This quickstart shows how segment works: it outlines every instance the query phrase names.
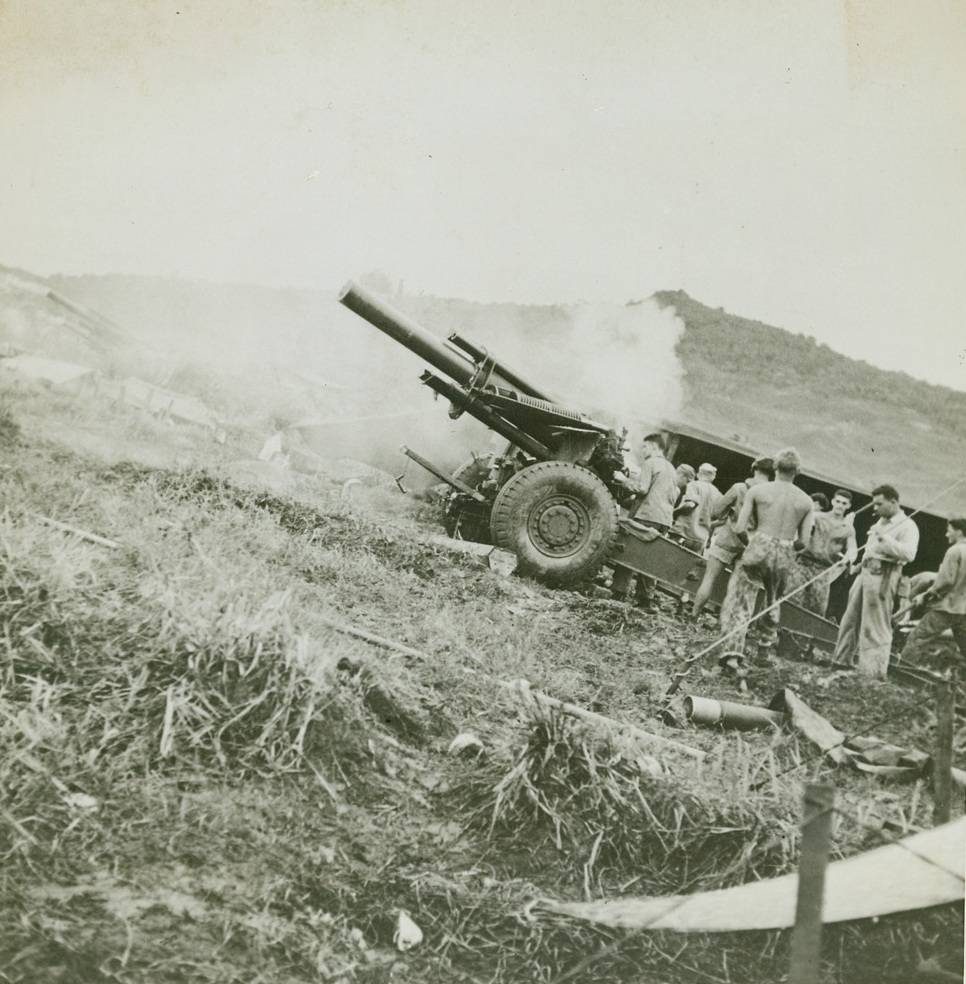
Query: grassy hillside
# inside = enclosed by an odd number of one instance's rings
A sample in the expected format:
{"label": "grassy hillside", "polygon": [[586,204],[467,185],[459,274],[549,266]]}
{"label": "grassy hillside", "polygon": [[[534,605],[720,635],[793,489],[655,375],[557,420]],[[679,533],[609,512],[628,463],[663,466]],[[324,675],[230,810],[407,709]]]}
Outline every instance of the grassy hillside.
{"label": "grassy hillside", "polygon": [[250,285],[201,283],[176,279],[118,275],[114,276],[54,276],[46,279],[56,290],[89,304],[124,326],[139,338],[150,342],[221,354],[231,349],[249,349],[254,357],[262,356],[271,349],[272,339],[295,340],[306,348],[311,347],[312,333],[321,330],[327,307],[334,302],[334,292],[289,289],[281,290]]}
{"label": "grassy hillside", "polygon": [[[657,293],[656,301],[675,310],[687,327],[677,347],[686,372],[686,400],[682,416],[687,422],[733,438],[763,451],[787,444],[798,445],[810,467],[867,489],[884,480],[897,485],[905,500],[920,506],[963,475],[962,462],[966,456],[966,393],[934,385],[842,356],[814,339],[712,309],[678,291]],[[966,515],[966,486],[962,486],[933,505],[931,512]]]}
{"label": "grassy hillside", "polygon": [[[248,461],[264,422],[251,413],[219,446],[203,431],[178,428],[101,398],[19,386],[4,378],[0,395],[3,515],[0,519],[0,599],[4,624],[0,686],[0,979],[16,984],[44,981],[162,984],[186,981],[253,984],[584,981],[683,984],[699,980],[771,984],[788,972],[788,932],[713,935],[621,934],[539,913],[533,901],[695,892],[795,870],[802,783],[827,778],[839,788],[833,854],[846,856],[911,828],[929,824],[931,797],[924,786],[892,786],[829,766],[791,733],[736,734],[665,724],[659,699],[682,659],[714,634],[679,620],[668,598],[657,615],[505,576],[425,539],[439,529],[432,501],[401,496],[390,484],[344,487],[334,472],[310,478]],[[696,693],[760,703],[790,686],[842,729],[930,749],[936,725],[929,698],[912,689],[843,677],[822,666],[785,659],[750,671],[747,694],[711,665],[696,667],[688,684]],[[962,959],[962,906],[826,928],[824,955],[827,981],[908,982],[922,957],[959,967]],[[534,689],[651,731],[658,741],[641,743],[542,710],[523,686],[499,684],[522,678]],[[421,928],[423,941],[404,952],[393,939],[402,911]],[[704,767],[659,743],[664,736],[708,752]],[[483,753],[450,754],[451,741],[465,731],[479,736]],[[114,542],[114,548],[50,526],[47,518]],[[366,642],[346,626],[396,642],[396,649]]]}

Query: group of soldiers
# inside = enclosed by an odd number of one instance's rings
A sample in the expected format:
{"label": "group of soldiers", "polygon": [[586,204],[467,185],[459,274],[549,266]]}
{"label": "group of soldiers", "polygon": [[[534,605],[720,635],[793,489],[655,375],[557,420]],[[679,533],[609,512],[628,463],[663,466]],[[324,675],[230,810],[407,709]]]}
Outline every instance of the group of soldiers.
{"label": "group of soldiers", "polygon": [[[839,628],[834,658],[873,678],[885,678],[891,655],[896,603],[904,566],[915,560],[920,532],[914,520],[901,509],[897,490],[889,484],[874,488],[870,505],[876,520],[861,551],[857,545],[851,492],[838,488],[830,501],[822,494],[810,496],[793,483],[802,468],[799,454],[792,447],[753,462],[750,477],[722,494],[715,486],[716,469],[706,462],[695,471],[689,464],[675,467],[667,460],[664,436],[654,432],[643,439],[641,475],[625,482],[634,498],[627,515],[639,523],[658,530],[705,557],[706,571],[693,600],[692,617],[699,618],[719,583],[730,574],[720,616],[721,644],[743,652],[750,623],[756,631],[759,658],[768,659],[778,644],[779,600],[786,598],[825,617],[832,582],[846,571],[856,575]],[[917,608],[923,616],[909,638],[902,659],[918,662],[945,631],[951,630],[962,655],[966,658],[966,519],[950,519],[947,528],[948,550],[937,574],[921,582],[906,611]],[[616,565],[610,589],[617,600],[633,600],[646,610],[652,610],[650,578],[640,575],[633,591],[634,573]]]}

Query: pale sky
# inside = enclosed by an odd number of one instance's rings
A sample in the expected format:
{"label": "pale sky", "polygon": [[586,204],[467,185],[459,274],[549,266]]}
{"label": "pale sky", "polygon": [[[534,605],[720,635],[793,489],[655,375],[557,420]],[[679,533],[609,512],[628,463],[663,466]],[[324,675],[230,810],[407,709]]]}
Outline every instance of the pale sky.
{"label": "pale sky", "polygon": [[410,291],[480,300],[622,302],[679,287],[704,303],[814,337],[851,356],[966,391],[966,4],[956,0],[501,0],[476,3],[429,0],[183,0],[0,0],[0,262],[38,273],[128,273],[331,289],[377,268]]}

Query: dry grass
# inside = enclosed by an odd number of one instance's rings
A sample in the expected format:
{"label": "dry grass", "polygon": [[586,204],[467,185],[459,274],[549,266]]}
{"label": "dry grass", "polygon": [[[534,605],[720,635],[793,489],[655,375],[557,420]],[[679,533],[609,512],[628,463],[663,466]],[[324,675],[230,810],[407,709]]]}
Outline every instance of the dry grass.
{"label": "dry grass", "polygon": [[752,807],[745,788],[720,786],[716,796],[708,796],[714,782],[682,773],[671,776],[659,774],[652,760],[642,760],[597,734],[589,733],[562,715],[538,712],[529,726],[525,744],[508,771],[495,761],[467,777],[460,790],[461,811],[473,825],[522,846],[519,831],[527,831],[526,848],[545,855],[552,850],[569,870],[571,887],[580,888],[587,899],[625,893],[656,895],[708,890],[780,873],[792,866],[797,846],[793,817],[776,813],[773,803],[768,816]]}
{"label": "dry grass", "polygon": [[[527,677],[533,686],[660,732],[651,702],[688,636],[669,614],[649,623],[627,610],[496,577],[470,559],[417,542],[423,505],[398,499],[390,516],[380,490],[345,501],[325,483],[301,482],[290,496],[237,485],[218,468],[158,467],[67,451],[49,421],[73,407],[85,427],[95,422],[90,408],[62,397],[22,394],[0,408],[0,440],[6,452],[0,523],[0,981],[111,981],[127,984],[184,981],[550,981],[564,976],[587,981],[775,981],[787,969],[786,935],[629,938],[573,922],[528,916],[533,898],[676,892],[730,884],[795,867],[800,780],[821,767],[786,771],[808,755],[789,737],[751,736],[747,741],[694,732],[684,738],[713,752],[701,774],[654,776],[635,756],[554,716],[534,719],[485,677]],[[902,980],[919,954],[951,954],[961,942],[961,914],[951,906],[939,912],[828,931],[828,980]],[[332,631],[329,619],[351,623],[428,653],[425,662],[395,655]],[[392,945],[398,909],[406,909],[425,932],[424,944],[403,956]],[[113,552],[41,525],[40,512],[122,543]],[[475,730],[488,748],[480,762],[445,756],[452,735]],[[869,782],[844,778],[844,796],[870,797]],[[839,850],[854,850],[864,833],[840,829]],[[908,794],[896,793],[896,808],[913,817]]]}

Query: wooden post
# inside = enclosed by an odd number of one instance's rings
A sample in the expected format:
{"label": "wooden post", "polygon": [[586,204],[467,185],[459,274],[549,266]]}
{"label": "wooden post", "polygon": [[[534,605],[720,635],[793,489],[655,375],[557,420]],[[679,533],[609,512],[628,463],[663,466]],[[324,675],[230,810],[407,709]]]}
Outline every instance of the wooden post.
{"label": "wooden post", "polygon": [[828,856],[835,788],[830,784],[810,784],[805,789],[796,915],[791,944],[791,960],[788,984],[818,984],[820,976],[822,913],[825,872]]}
{"label": "wooden post", "polygon": [[934,764],[933,785],[934,797],[933,820],[934,826],[949,822],[951,809],[952,773],[952,762],[954,726],[955,675],[951,673],[949,680],[936,687],[937,716],[937,750]]}

